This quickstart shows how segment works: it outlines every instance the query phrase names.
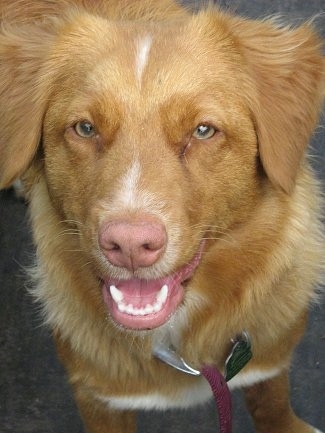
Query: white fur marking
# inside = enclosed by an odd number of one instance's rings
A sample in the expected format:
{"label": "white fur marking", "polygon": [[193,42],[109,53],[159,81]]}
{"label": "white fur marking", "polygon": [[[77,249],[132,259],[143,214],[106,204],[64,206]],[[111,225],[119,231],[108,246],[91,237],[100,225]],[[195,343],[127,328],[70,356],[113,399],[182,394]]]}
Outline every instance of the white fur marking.
{"label": "white fur marking", "polygon": [[[118,397],[108,397],[96,394],[96,398],[113,408],[123,410],[127,409],[136,410],[140,409],[145,410],[164,410],[172,408],[187,408],[205,403],[212,398],[212,391],[207,381],[199,377],[195,384],[191,387],[180,390],[175,389],[172,396],[166,396],[159,393],[155,393],[146,395]],[[264,381],[272,378],[280,373],[281,368],[269,370],[264,371],[260,370],[254,370],[239,374],[229,382],[230,389],[242,386],[250,386],[258,382]],[[316,433],[320,433],[316,429]]]}
{"label": "white fur marking", "polygon": [[166,410],[170,408],[186,408],[198,405],[207,401],[213,396],[209,385],[204,379],[200,378],[193,387],[184,389],[178,391],[176,387],[172,396],[156,393],[136,396],[114,397],[108,397],[97,395],[96,398],[105,403],[112,408],[121,410],[125,409],[138,410],[136,409],[151,410]]}
{"label": "white fur marking", "polygon": [[152,43],[152,39],[149,35],[137,41],[139,42],[137,43],[136,62],[136,74],[139,85],[141,85],[141,81],[143,73],[148,62],[148,58],[150,50]]}
{"label": "white fur marking", "polygon": [[137,193],[138,183],[140,178],[141,170],[140,164],[137,159],[123,177],[121,182],[122,186],[120,192],[119,190],[118,196],[120,199],[122,207],[126,209],[132,209],[136,208],[137,198],[138,194]]}
{"label": "white fur marking", "polygon": [[256,383],[268,380],[276,376],[281,373],[281,368],[276,368],[268,370],[253,370],[241,373],[237,375],[229,381],[228,385],[230,389],[234,389],[240,387],[248,387],[253,385]]}
{"label": "white fur marking", "polygon": [[322,433],[320,430],[316,429],[315,428],[315,433]]}

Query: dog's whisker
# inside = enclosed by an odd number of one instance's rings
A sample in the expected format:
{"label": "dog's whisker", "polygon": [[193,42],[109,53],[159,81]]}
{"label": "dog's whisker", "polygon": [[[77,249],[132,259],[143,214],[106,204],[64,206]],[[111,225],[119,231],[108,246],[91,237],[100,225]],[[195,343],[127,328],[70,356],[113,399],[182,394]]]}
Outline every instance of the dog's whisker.
{"label": "dog's whisker", "polygon": [[92,264],[92,262],[90,261],[86,262],[85,263],[80,265],[80,269],[82,269]]}
{"label": "dog's whisker", "polygon": [[57,224],[67,224],[72,225],[70,224],[75,225],[81,227],[85,226],[84,225],[84,223],[77,220],[71,219],[64,219],[66,220],[62,220]]}
{"label": "dog's whisker", "polygon": [[205,237],[201,239],[204,240],[212,240],[217,241],[224,242],[228,244],[235,244],[236,242],[236,240],[232,238],[228,239],[227,239],[223,237]]}
{"label": "dog's whisker", "polygon": [[63,251],[71,253],[84,253],[84,251],[85,250],[76,248],[74,249],[67,248]]}
{"label": "dog's whisker", "polygon": [[80,231],[78,230],[71,229],[67,229],[65,230],[64,230],[58,233],[58,236],[71,235],[80,235]]}

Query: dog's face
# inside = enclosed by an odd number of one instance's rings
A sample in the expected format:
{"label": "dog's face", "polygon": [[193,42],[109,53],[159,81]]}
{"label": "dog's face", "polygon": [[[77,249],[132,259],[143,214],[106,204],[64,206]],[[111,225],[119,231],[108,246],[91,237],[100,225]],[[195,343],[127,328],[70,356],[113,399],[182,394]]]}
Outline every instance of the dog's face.
{"label": "dog's face", "polygon": [[245,218],[255,205],[261,181],[258,174],[257,140],[252,120],[242,90],[244,75],[241,69],[241,56],[229,40],[216,36],[214,47],[206,49],[210,43],[207,35],[197,36],[191,26],[178,24],[166,29],[125,28],[120,25],[103,26],[95,39],[80,35],[69,43],[69,47],[64,54],[67,68],[54,85],[44,123],[43,136],[45,174],[52,202],[63,220],[76,222],[83,251],[87,252],[97,275],[103,282],[103,296],[111,315],[116,322],[130,328],[154,328],[166,322],[184,300],[184,287],[192,276],[206,246],[206,239],[220,238],[233,226]]}
{"label": "dog's face", "polygon": [[[35,160],[45,178],[51,202],[57,213],[67,226],[78,230],[80,248],[101,286],[103,300],[112,320],[123,327],[140,330],[157,328],[166,322],[194,292],[203,302],[210,300],[195,286],[195,279],[200,275],[201,263],[210,248],[217,248],[218,241],[246,222],[271,184],[289,193],[292,188],[307,137],[315,121],[317,108],[306,116],[294,104],[304,98],[304,104],[319,105],[315,96],[320,87],[323,62],[314,53],[309,54],[313,72],[304,65],[297,74],[297,86],[292,84],[296,66],[288,59],[285,67],[272,63],[272,56],[264,55],[265,46],[252,43],[253,25],[242,21],[232,21],[214,11],[190,19],[186,18],[169,24],[146,24],[110,23],[105,20],[85,15],[62,27],[41,67],[36,96],[42,109],[36,109],[35,117],[40,119],[33,141],[41,129],[42,145],[41,158]],[[284,49],[288,43],[294,44],[299,35],[280,32]],[[34,150],[25,155],[17,174],[31,157]],[[296,123],[304,122],[303,133],[296,134]],[[291,119],[285,118],[282,109],[294,111]],[[247,43],[239,39],[240,26]],[[272,31],[267,25],[263,31]]]}

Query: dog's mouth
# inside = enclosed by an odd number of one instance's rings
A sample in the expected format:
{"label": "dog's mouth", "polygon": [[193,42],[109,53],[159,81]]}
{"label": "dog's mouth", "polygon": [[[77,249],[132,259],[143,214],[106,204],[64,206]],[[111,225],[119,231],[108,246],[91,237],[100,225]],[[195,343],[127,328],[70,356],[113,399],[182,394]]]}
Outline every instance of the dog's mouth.
{"label": "dog's mouth", "polygon": [[137,279],[120,280],[116,279],[106,279],[102,289],[104,301],[112,318],[117,324],[129,329],[140,330],[150,330],[158,327],[166,323],[183,301],[184,297],[184,287],[186,283],[193,275],[201,259],[203,247],[202,242],[198,251],[191,260],[191,261],[172,274],[163,278],[153,280]]}

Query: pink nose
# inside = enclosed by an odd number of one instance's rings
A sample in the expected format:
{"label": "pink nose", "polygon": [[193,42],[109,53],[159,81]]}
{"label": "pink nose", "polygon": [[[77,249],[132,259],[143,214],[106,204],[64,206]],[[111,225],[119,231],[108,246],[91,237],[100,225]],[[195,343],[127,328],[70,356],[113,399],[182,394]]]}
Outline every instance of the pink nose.
{"label": "pink nose", "polygon": [[138,268],[151,266],[158,261],[165,249],[167,241],[167,236],[165,226],[158,220],[150,216],[142,216],[141,219],[127,221],[125,220],[115,220],[105,224],[104,230],[100,233],[99,242],[101,248],[104,254],[110,263],[119,267],[124,267],[131,271],[137,270]]}

